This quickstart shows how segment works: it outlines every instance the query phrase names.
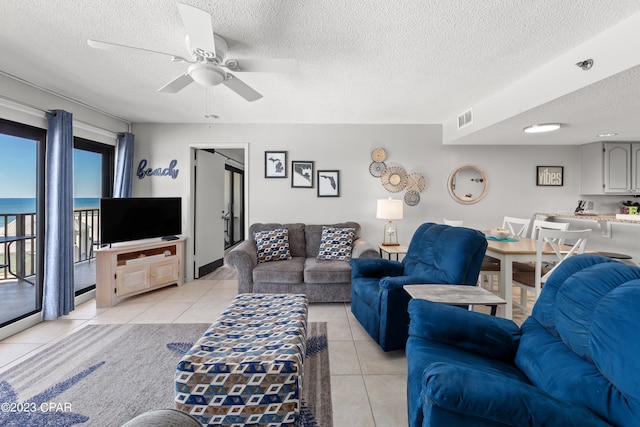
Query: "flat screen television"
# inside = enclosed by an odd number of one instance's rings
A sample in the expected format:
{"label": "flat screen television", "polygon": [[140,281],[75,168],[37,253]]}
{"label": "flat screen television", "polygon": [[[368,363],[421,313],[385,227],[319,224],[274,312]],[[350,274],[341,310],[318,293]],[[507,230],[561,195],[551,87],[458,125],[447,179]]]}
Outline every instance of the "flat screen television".
{"label": "flat screen television", "polygon": [[180,234],[182,224],[181,197],[153,197],[149,198],[100,198],[100,240],[102,244],[106,244],[160,237],[170,239]]}

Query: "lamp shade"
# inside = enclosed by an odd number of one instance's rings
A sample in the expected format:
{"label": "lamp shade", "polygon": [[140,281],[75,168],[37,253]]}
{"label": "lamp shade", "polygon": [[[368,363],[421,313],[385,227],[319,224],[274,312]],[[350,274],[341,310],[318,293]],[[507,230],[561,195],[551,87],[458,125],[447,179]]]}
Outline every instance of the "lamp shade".
{"label": "lamp shade", "polygon": [[381,219],[393,220],[394,219],[403,219],[403,200],[388,199],[381,199],[377,201],[377,207],[376,218]]}

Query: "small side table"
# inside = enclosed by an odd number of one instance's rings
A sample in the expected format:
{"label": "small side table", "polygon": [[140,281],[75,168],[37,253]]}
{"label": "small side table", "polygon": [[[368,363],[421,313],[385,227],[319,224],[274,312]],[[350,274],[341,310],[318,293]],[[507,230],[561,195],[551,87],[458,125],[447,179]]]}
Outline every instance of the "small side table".
{"label": "small side table", "polygon": [[399,255],[403,255],[407,253],[407,246],[399,245],[394,246],[388,245],[379,244],[380,257],[384,257],[383,253],[387,253],[387,259],[391,259],[391,255],[394,254],[396,260],[399,260]]}
{"label": "small side table", "polygon": [[613,259],[622,260],[628,260],[633,258],[630,255],[618,253],[609,252],[597,251],[597,254]]}
{"label": "small side table", "polygon": [[412,285],[404,285],[403,288],[412,298],[423,299],[435,302],[452,305],[486,305],[491,307],[491,315],[495,316],[498,305],[506,304],[506,301],[483,288],[478,286],[460,285],[424,284],[416,284]]}

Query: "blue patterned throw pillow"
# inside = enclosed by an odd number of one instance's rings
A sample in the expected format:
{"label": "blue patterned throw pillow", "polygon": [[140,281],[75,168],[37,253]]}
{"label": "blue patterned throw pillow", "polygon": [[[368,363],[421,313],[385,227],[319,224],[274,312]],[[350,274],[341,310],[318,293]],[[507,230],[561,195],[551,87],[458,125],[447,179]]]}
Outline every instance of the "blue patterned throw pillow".
{"label": "blue patterned throw pillow", "polygon": [[285,228],[268,231],[259,231],[254,233],[258,251],[257,253],[258,263],[262,263],[271,261],[286,260],[291,259],[288,236],[288,229]]}
{"label": "blue patterned throw pillow", "polygon": [[349,261],[351,257],[353,240],[355,235],[355,228],[338,228],[323,226],[319,253],[316,259],[331,260],[338,260]]}

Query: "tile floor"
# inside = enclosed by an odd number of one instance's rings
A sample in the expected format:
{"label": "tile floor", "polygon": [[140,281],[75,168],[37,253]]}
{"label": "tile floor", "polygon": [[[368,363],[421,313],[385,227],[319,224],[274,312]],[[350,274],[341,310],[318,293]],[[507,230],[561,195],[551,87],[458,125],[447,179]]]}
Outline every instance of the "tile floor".
{"label": "tile floor", "polygon": [[[332,304],[314,304],[310,306],[309,321],[323,321],[328,323],[328,330],[334,427],[344,427],[400,426],[407,425],[406,402],[406,359],[403,351],[384,353],[368,335],[351,313],[349,304],[336,303]],[[93,299],[79,306],[69,315],[54,321],[43,322],[27,330],[0,341],[0,372],[10,368],[36,352],[45,345],[72,333],[87,324],[122,323],[212,323],[236,294],[236,279],[201,279],[186,284],[181,287],[172,286],[131,298],[112,308],[97,308]]]}

